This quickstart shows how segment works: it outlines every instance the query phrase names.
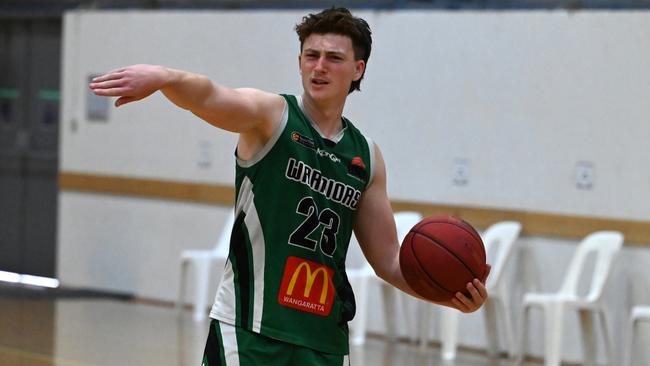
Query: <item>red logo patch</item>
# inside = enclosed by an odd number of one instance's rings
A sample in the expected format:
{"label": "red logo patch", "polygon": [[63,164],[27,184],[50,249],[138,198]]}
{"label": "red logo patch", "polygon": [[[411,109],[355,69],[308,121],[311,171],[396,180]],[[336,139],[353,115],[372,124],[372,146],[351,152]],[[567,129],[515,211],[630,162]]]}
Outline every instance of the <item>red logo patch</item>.
{"label": "red logo patch", "polygon": [[360,180],[365,182],[367,178],[367,173],[365,164],[360,156],[356,156],[352,158],[348,167],[348,174],[359,179]]}
{"label": "red logo patch", "polygon": [[360,168],[365,170],[366,168],[366,167],[361,157],[357,156],[351,160],[351,165],[356,166]]}
{"label": "red logo patch", "polygon": [[290,256],[287,260],[282,281],[280,290],[278,296],[278,300],[281,305],[316,314],[322,316],[327,316],[330,314],[334,299],[334,289],[332,279],[334,270],[324,265],[298,257]]}

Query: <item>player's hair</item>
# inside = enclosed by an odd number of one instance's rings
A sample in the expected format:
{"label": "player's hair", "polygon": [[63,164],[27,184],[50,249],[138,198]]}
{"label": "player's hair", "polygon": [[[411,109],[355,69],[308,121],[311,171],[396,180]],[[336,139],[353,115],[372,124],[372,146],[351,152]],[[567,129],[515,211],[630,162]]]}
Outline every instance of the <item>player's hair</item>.
{"label": "player's hair", "polygon": [[[349,37],[352,41],[354,52],[355,60],[362,60],[367,64],[370,54],[372,41],[370,28],[367,22],[363,18],[354,17],[347,8],[339,7],[333,7],[316,14],[308,14],[302,18],[302,22],[296,25],[295,29],[300,41],[300,50],[302,51],[305,40],[312,34],[324,34],[331,33]],[[349,93],[355,90],[360,90],[360,83],[364,76],[363,73],[360,79],[351,83]]]}

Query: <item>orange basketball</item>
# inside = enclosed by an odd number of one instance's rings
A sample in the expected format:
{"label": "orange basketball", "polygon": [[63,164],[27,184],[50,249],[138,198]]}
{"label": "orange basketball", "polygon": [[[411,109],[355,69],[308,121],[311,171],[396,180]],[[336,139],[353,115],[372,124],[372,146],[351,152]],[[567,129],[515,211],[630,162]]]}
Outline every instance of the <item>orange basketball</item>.
{"label": "orange basketball", "polygon": [[470,224],[458,218],[451,216],[433,216],[425,218],[413,227],[403,241],[400,251],[400,267],[407,284],[417,293],[424,298],[434,301],[446,301],[454,297],[456,292],[462,292],[470,296],[466,288],[466,284],[476,278],[483,280],[487,270],[485,249],[480,236]]}

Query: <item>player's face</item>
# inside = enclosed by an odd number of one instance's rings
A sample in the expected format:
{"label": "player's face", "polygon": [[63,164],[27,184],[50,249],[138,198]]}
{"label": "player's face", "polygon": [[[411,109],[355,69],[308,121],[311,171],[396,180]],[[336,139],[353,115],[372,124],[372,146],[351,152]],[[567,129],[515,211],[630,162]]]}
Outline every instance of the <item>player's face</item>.
{"label": "player's face", "polygon": [[364,60],[355,60],[352,42],[349,37],[336,34],[312,34],[304,41],[302,51],[299,57],[300,69],[304,91],[314,100],[343,99],[347,96],[351,83],[361,78],[365,65]]}

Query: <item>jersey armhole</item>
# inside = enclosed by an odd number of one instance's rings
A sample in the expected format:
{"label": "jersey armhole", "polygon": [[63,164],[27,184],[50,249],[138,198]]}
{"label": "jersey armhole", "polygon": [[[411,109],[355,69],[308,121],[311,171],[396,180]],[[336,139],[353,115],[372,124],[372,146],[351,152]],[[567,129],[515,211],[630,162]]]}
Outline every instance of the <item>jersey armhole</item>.
{"label": "jersey armhole", "polygon": [[284,103],[284,108],[282,116],[273,134],[269,140],[254,156],[247,160],[240,159],[235,153],[237,165],[241,167],[247,168],[253,166],[264,158],[273,147],[276,143],[282,134],[287,124],[288,120],[289,110],[288,102],[285,98]]}

